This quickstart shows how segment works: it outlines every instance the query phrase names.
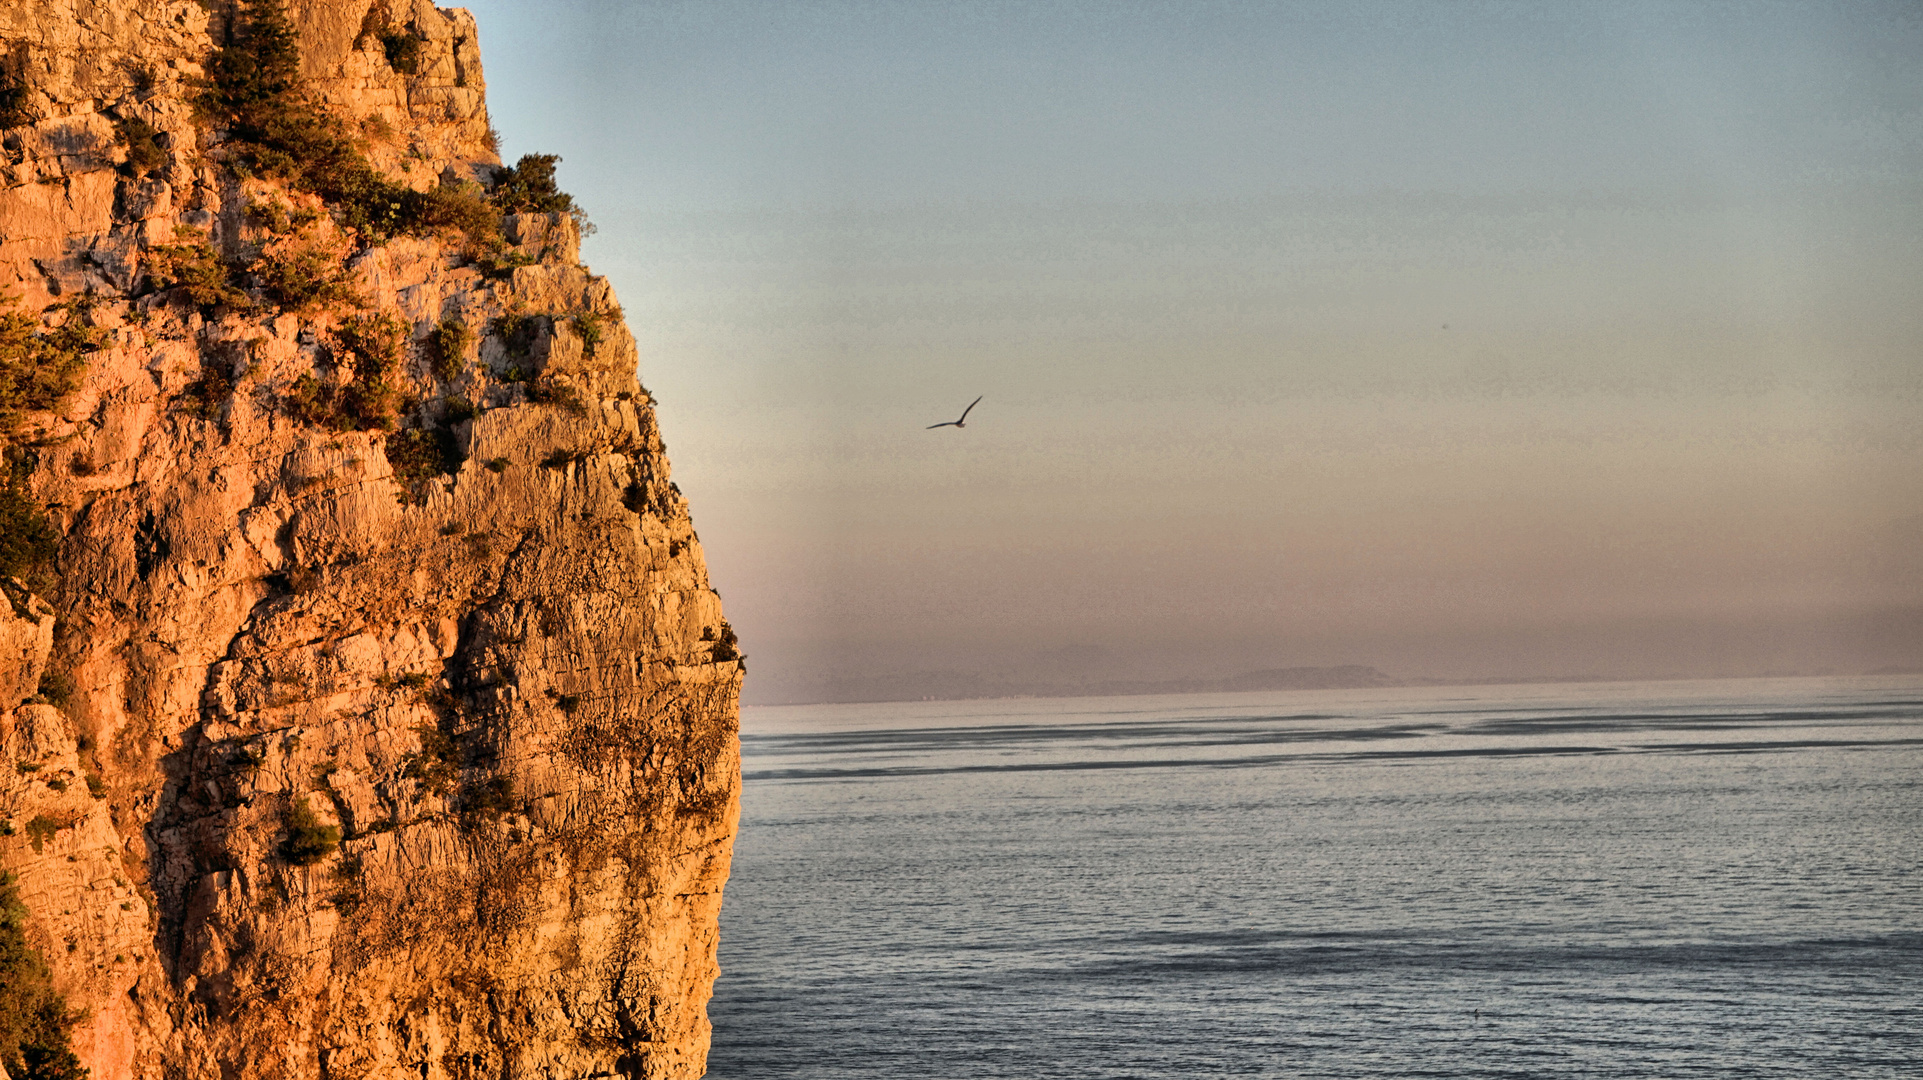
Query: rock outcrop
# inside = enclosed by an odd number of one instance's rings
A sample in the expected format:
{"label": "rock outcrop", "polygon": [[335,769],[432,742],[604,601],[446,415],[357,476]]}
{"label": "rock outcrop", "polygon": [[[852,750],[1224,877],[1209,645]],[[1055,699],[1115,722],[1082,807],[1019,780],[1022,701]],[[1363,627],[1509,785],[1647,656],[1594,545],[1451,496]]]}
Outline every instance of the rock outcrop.
{"label": "rock outcrop", "polygon": [[81,1015],[70,1041],[94,1079],[696,1077],[704,1072],[718,914],[738,812],[737,704],[743,667],[713,591],[613,294],[579,263],[576,218],[565,210],[473,217],[480,188],[509,175],[492,152],[472,17],[418,0],[309,0],[287,6],[299,34],[302,99],[336,120],[383,182],[451,199],[459,219],[405,229],[344,212],[331,190],[234,157],[226,130],[196,105],[216,50],[248,35],[251,7],[188,0],[25,0],[0,8],[0,286],[46,328],[85,328],[85,371],[52,409],[24,410],[8,439],[13,491],[42,509],[59,541],[38,596],[11,580],[0,611],[0,864],[13,874],[56,988]]}

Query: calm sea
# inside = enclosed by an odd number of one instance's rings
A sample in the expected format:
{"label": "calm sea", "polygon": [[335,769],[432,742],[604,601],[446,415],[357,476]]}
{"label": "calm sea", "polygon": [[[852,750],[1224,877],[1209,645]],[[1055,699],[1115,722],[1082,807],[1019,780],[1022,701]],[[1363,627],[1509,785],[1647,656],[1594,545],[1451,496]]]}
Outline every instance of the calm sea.
{"label": "calm sea", "polygon": [[1588,1077],[1920,1077],[1923,1063],[1923,680],[1909,677],[1316,692],[746,709],[744,816],[724,908],[710,1075],[721,1078]]}

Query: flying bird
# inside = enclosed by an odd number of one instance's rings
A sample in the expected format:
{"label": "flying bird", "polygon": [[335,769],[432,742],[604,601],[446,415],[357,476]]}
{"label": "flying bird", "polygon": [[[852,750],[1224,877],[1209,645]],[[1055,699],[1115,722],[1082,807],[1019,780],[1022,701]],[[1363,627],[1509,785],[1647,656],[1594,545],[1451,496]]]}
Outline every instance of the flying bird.
{"label": "flying bird", "polygon": [[939,427],[954,426],[958,428],[964,428],[966,417],[969,412],[984,396],[980,396],[966,408],[959,419],[955,421],[939,423],[934,425],[929,425],[926,430],[932,430]]}

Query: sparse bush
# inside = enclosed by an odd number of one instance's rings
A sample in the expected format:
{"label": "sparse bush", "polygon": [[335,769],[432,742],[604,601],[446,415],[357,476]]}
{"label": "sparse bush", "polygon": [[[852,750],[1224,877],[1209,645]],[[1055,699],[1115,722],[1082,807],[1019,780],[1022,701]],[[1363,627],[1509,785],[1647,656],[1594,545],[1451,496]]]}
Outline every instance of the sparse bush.
{"label": "sparse bush", "polygon": [[226,764],[231,768],[252,772],[257,770],[264,764],[267,754],[265,747],[250,743],[235,747],[226,759]]}
{"label": "sparse bush", "polygon": [[380,39],[389,65],[397,72],[408,75],[418,75],[423,45],[423,40],[404,29],[394,28],[380,33]]}
{"label": "sparse bush", "polygon": [[[207,86],[195,101],[200,120],[226,131],[225,158],[237,171],[282,180],[323,198],[344,225],[374,236],[428,233],[454,224],[484,232],[499,228],[494,216],[474,213],[480,196],[458,192],[417,192],[378,173],[360,152],[341,121],[323,110],[300,86],[298,35],[278,0],[242,0],[236,32],[209,58]],[[399,41],[393,46],[404,54],[409,47]]]}
{"label": "sparse bush", "polygon": [[395,383],[408,334],[406,325],[393,315],[355,316],[345,321],[334,331],[337,341],[352,361],[354,378],[339,390],[336,426],[342,429],[394,430],[401,390]]}
{"label": "sparse bush", "polygon": [[46,572],[58,550],[59,534],[38,505],[20,485],[8,483],[0,487],[0,577],[19,577],[38,592],[47,586]]}
{"label": "sparse bush", "polygon": [[502,280],[511,277],[513,270],[520,267],[535,265],[539,260],[534,254],[509,249],[504,242],[484,246],[475,256],[476,265],[488,279]]}
{"label": "sparse bush", "polygon": [[89,768],[84,774],[89,793],[95,799],[105,798],[108,789],[103,777]]}
{"label": "sparse bush", "polygon": [[452,736],[437,726],[422,725],[416,729],[422,745],[421,752],[408,754],[403,760],[402,776],[420,781],[429,790],[439,793],[445,791],[458,775],[462,754],[460,745]]}
{"label": "sparse bush", "polygon": [[53,990],[50,971],[26,937],[27,911],[11,874],[0,875],[0,1066],[19,1080],[83,1080],[88,1074],[70,1049],[69,1032],[78,1017],[67,1010],[64,1000]]}
{"label": "sparse bush", "polygon": [[402,501],[419,505],[425,502],[423,487],[426,480],[456,472],[463,460],[458,442],[453,433],[443,428],[408,428],[389,437],[386,448],[387,456],[395,478],[407,491]]}
{"label": "sparse bush", "polygon": [[67,827],[72,823],[57,820],[44,814],[38,814],[29,821],[26,828],[33,849],[36,854],[43,852],[44,843],[62,829]]}
{"label": "sparse bush", "polygon": [[168,163],[168,154],[159,145],[157,137],[159,133],[150,123],[140,117],[132,117],[121,122],[117,127],[117,136],[127,150],[126,170],[133,176],[138,178]]}
{"label": "sparse bush", "polygon": [[284,571],[270,574],[260,579],[265,583],[278,595],[303,595],[311,592],[323,583],[324,575],[321,569],[314,567],[292,567]]}
{"label": "sparse bush", "polygon": [[205,309],[225,306],[243,310],[252,306],[249,297],[233,284],[234,270],[211,246],[204,233],[182,226],[175,232],[178,243],[156,247],[147,252],[145,258],[146,269],[157,289],[180,288],[195,305]]}
{"label": "sparse bush", "polygon": [[573,325],[582,340],[585,354],[592,357],[605,336],[605,327],[602,317],[595,313],[584,313],[573,317]]}
{"label": "sparse bush", "polygon": [[88,303],[83,297],[53,308],[65,314],[57,326],[45,327],[40,319],[18,309],[18,295],[0,292],[0,441],[16,428],[22,413],[54,409],[78,386],[84,373],[88,355],[104,343],[105,332],[89,325]]}
{"label": "sparse bush", "polygon": [[287,393],[282,398],[282,409],[299,422],[317,426],[331,426],[334,418],[334,391],[311,373],[304,373],[297,377]]}
{"label": "sparse bush", "polygon": [[472,331],[462,322],[452,318],[441,321],[430,339],[431,347],[431,365],[434,375],[443,382],[451,382],[461,374],[465,367],[465,354],[473,339]]}
{"label": "sparse bush", "polygon": [[234,393],[234,383],[230,373],[218,362],[210,359],[204,362],[200,377],[183,388],[178,399],[189,413],[205,420],[215,420]]}
{"label": "sparse bush", "polygon": [[532,403],[555,405],[576,416],[585,416],[588,411],[586,403],[577,389],[571,384],[562,382],[547,374],[527,383],[527,400]]}
{"label": "sparse bush", "polygon": [[425,192],[411,193],[408,204],[409,221],[408,231],[418,233],[440,230],[458,231],[479,245],[484,245],[498,236],[500,228],[500,214],[488,201],[479,186],[469,181],[437,186]]}
{"label": "sparse bush", "polygon": [[504,213],[564,213],[570,215],[582,236],[590,234],[594,230],[583,209],[576,205],[572,197],[559,189],[556,178],[556,166],[562,159],[556,154],[529,154],[521,157],[515,166],[504,170],[497,179],[490,194],[491,201]]}
{"label": "sparse bush", "polygon": [[345,305],[358,306],[363,300],[354,290],[342,265],[342,253],[323,239],[313,236],[299,236],[282,239],[266,245],[252,270],[266,296],[283,310],[299,312],[323,306]]}
{"label": "sparse bush", "polygon": [[508,459],[504,457],[497,457],[488,460],[484,464],[489,471],[498,474],[504,472],[508,467],[510,463]]}
{"label": "sparse bush", "polygon": [[713,648],[713,658],[717,661],[728,661],[740,659],[741,655],[738,649],[738,640],[735,633],[727,622],[723,620]]}
{"label": "sparse bush", "polygon": [[402,689],[410,689],[419,690],[427,685],[429,678],[425,673],[414,672],[398,676],[381,675],[375,679],[375,685],[385,690]]}
{"label": "sparse bush", "polygon": [[306,205],[294,205],[275,197],[263,199],[250,200],[247,206],[247,216],[252,223],[277,236],[290,235],[301,231],[317,223],[324,214]]}
{"label": "sparse bush", "polygon": [[0,54],[0,128],[18,127],[33,123],[36,118],[32,106],[33,90],[29,75],[31,63],[28,43],[23,40],[15,43],[12,48]]}
{"label": "sparse bush", "polygon": [[64,709],[70,702],[76,688],[71,675],[63,670],[50,668],[43,673],[39,683],[36,696],[43,702]]}
{"label": "sparse bush", "polygon": [[502,338],[506,350],[511,357],[524,358],[530,354],[534,345],[548,326],[545,317],[516,312],[512,312],[495,318],[493,327],[494,333]]}
{"label": "sparse bush", "polygon": [[462,809],[469,813],[485,815],[491,819],[496,819],[515,808],[514,792],[511,780],[504,775],[496,774],[483,783],[468,787],[462,794]]}
{"label": "sparse bush", "polygon": [[286,860],[295,865],[307,866],[317,864],[338,849],[341,837],[340,827],[323,824],[313,811],[308,799],[304,797],[295,801],[289,810],[284,823],[288,834],[282,848]]}

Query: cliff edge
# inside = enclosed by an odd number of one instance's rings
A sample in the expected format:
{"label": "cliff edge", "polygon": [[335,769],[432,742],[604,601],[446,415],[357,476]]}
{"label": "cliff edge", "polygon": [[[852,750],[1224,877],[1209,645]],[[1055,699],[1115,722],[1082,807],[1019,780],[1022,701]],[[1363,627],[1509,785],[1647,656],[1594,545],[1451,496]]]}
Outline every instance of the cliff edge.
{"label": "cliff edge", "polygon": [[0,998],[37,985],[64,1003],[69,1052],[0,1015],[0,1060],[19,1080],[81,1065],[96,1079],[697,1077],[704,1072],[719,909],[739,808],[737,708],[743,665],[713,589],[614,295],[578,262],[580,211],[553,185],[552,158],[503,166],[492,149],[473,18],[420,1],[26,0],[0,8],[0,423],[7,459],[0,504],[0,861],[13,881],[0,927],[25,946]]}

